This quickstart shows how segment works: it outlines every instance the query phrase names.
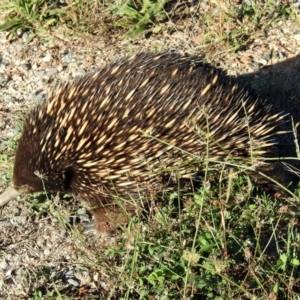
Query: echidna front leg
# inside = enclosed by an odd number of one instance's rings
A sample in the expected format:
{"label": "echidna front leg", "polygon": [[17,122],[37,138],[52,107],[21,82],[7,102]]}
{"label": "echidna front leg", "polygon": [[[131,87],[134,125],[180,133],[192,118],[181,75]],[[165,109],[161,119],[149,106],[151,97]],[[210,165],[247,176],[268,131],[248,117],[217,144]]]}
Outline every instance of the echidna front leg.
{"label": "echidna front leg", "polygon": [[90,212],[92,213],[94,220],[94,227],[96,234],[96,235],[100,235],[101,237],[105,237],[109,235],[114,231],[120,226],[126,224],[128,220],[127,215],[124,211],[124,210],[120,208],[115,205],[111,205],[107,207],[104,207],[106,206],[91,209]]}
{"label": "echidna front leg", "polygon": [[284,165],[280,162],[262,162],[255,166],[255,171],[251,171],[247,172],[253,179],[257,181],[258,186],[259,186],[268,194],[275,198],[281,196],[285,197],[289,196],[290,184],[293,180],[289,175],[287,171],[284,170]]}

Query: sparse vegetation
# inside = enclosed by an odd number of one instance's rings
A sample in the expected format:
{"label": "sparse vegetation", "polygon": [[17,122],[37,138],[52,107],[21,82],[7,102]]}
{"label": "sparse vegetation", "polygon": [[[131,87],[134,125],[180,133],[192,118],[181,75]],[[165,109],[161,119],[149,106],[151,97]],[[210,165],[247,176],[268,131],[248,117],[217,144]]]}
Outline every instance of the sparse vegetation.
{"label": "sparse vegetation", "polygon": [[283,3],[283,1],[248,1],[248,4],[242,4],[238,6],[222,5],[220,0],[219,4],[220,13],[213,14],[209,14],[205,11],[201,12],[199,7],[199,22],[202,28],[205,28],[205,44],[217,44],[220,48],[220,44],[225,46],[225,49],[230,49],[230,51],[237,51],[243,49],[252,42],[258,36],[263,32],[265,32],[269,27],[286,18],[295,18],[295,12],[291,6]]}
{"label": "sparse vegetation", "polygon": [[[189,7],[188,3],[184,1],[177,3],[165,0],[140,0],[136,1],[128,0],[105,1],[101,3],[95,1],[75,0],[71,1],[25,0],[2,0],[0,6],[4,20],[0,26],[0,30],[7,30],[9,38],[16,36],[26,29],[35,35],[51,37],[53,31],[57,30],[74,35],[87,34],[97,34],[113,27],[120,28],[121,32],[127,31],[125,37],[134,37],[148,32],[154,34],[163,31],[171,31],[176,30],[176,23],[189,16],[178,14],[178,7]],[[215,4],[207,3],[194,4],[192,16],[199,24],[203,30],[205,44],[228,44],[230,50],[237,51],[251,42],[259,32],[263,32],[276,23],[286,18],[297,18],[294,8],[283,1],[267,1],[251,1],[247,4],[230,5],[230,1],[215,1]],[[163,26],[167,20],[171,21],[167,25]]]}
{"label": "sparse vegetation", "polygon": [[144,33],[147,29],[151,28],[151,32],[157,33],[162,29],[158,24],[166,20],[167,19],[167,15],[164,9],[165,6],[168,1],[166,0],[157,0],[153,1],[149,0],[135,1],[121,0],[108,6],[114,15],[121,17],[121,19],[113,23],[113,25],[118,27],[125,28],[130,28],[125,35],[129,37],[134,37]]}
{"label": "sparse vegetation", "polygon": [[[300,299],[300,239],[299,230],[300,188],[296,189],[295,196],[287,199],[272,199],[262,191],[253,187],[247,175],[237,172],[237,167],[234,172],[222,172],[213,179],[210,173],[199,190],[184,199],[173,193],[144,216],[137,216],[130,219],[126,227],[120,228],[113,242],[102,245],[82,233],[81,223],[76,222],[78,203],[66,204],[66,201],[74,201],[66,195],[63,201],[48,198],[44,195],[32,196],[27,199],[31,221],[47,216],[60,225],[65,235],[73,238],[74,250],[83,263],[73,265],[71,270],[84,269],[92,277],[102,273],[104,278],[98,278],[97,284],[89,285],[89,281],[83,286],[76,284],[76,278],[60,270],[66,265],[65,261],[26,266],[17,274],[18,284],[5,280],[0,288],[0,294],[13,285],[17,287],[21,299],[219,299]],[[254,39],[282,20],[288,18],[295,21],[298,17],[294,7],[285,1],[249,1],[245,4],[233,5],[228,1],[208,1],[199,3],[189,15],[178,12],[178,4],[164,0],[141,0],[137,1],[123,0],[99,2],[79,0],[70,1],[20,0],[0,0],[1,21],[0,30],[8,31],[8,38],[17,38],[23,31],[29,31],[34,36],[48,39],[58,30],[66,34],[108,34],[112,28],[122,37],[136,37],[140,35],[174,31],[185,22],[185,18],[193,18],[201,30],[201,47],[213,52],[222,51],[234,52],[249,46]],[[7,183],[11,178],[12,158],[16,143],[13,139],[0,143],[1,180]],[[0,240],[0,258],[4,255],[6,247]],[[182,6],[189,7],[184,1]]]}
{"label": "sparse vegetation", "polygon": [[8,38],[12,38],[20,35],[25,31],[29,31],[32,35],[32,37],[37,36],[47,39],[51,38],[53,31],[58,30],[66,34],[70,34],[83,35],[88,33],[92,33],[93,29],[99,21],[94,14],[90,14],[92,10],[97,16],[99,5],[97,1],[86,1],[82,0],[70,1],[61,1],[57,0],[53,1],[43,0],[4,0],[0,5],[0,9],[4,14],[3,18],[4,20],[0,26],[0,30],[8,31]]}
{"label": "sparse vegetation", "polygon": [[24,287],[31,299],[57,299],[61,297],[74,297],[79,294],[85,299],[260,299],[296,299],[300,294],[299,266],[300,262],[300,241],[296,217],[291,217],[299,211],[299,202],[297,197],[286,200],[280,199],[274,200],[260,192],[255,196],[249,194],[249,180],[246,175],[230,174],[230,181],[226,175],[218,186],[208,180],[203,188],[182,203],[172,194],[163,205],[155,207],[153,211],[145,217],[133,217],[125,228],[119,228],[115,242],[100,247],[79,232],[81,228],[68,223],[77,205],[62,205],[58,198],[50,201],[41,196],[30,199],[33,215],[45,216],[49,215],[59,223],[62,229],[74,238],[75,251],[86,262],[75,267],[99,271],[107,276],[107,290],[103,290],[99,284],[98,289],[78,289],[67,284],[68,274],[60,273],[53,267],[42,266],[20,273]]}

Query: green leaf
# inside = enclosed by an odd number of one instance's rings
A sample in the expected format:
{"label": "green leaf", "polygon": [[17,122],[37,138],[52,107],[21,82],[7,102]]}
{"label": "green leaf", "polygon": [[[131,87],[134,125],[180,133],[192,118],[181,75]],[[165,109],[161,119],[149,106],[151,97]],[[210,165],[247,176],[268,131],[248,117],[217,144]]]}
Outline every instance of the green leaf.
{"label": "green leaf", "polygon": [[12,28],[19,24],[23,24],[22,23],[24,20],[22,18],[18,18],[8,22],[3,23],[5,24],[0,25],[0,31],[4,31]]}
{"label": "green leaf", "polygon": [[299,259],[295,258],[292,258],[290,262],[291,264],[291,265],[295,266],[299,266],[300,262]]}

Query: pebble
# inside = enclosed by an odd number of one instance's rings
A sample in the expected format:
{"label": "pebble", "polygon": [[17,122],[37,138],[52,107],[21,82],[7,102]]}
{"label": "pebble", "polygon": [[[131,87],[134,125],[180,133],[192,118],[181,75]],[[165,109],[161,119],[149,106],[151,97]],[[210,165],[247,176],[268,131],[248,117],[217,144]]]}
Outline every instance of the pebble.
{"label": "pebble", "polygon": [[47,75],[51,76],[57,74],[58,72],[57,68],[49,68],[47,71]]}
{"label": "pebble", "polygon": [[42,61],[45,62],[50,62],[52,58],[50,54],[47,54],[46,56],[42,58]]}
{"label": "pebble", "polygon": [[20,68],[24,70],[25,71],[29,71],[31,69],[31,65],[28,63],[24,63],[20,65]]}
{"label": "pebble", "polygon": [[9,271],[8,269],[6,273],[5,271],[5,275],[7,276],[11,276],[12,272],[11,268]]}
{"label": "pebble", "polygon": [[20,80],[20,76],[19,73],[15,73],[12,75],[12,79],[15,81],[16,81]]}
{"label": "pebble", "polygon": [[259,59],[255,62],[262,65],[267,65],[268,62],[266,62],[268,61],[262,58]]}
{"label": "pebble", "polygon": [[300,34],[298,33],[294,35],[294,38],[299,41],[300,39]]}
{"label": "pebble", "polygon": [[39,94],[34,93],[30,94],[29,98],[33,100],[35,104],[41,104],[45,101],[47,97],[46,93],[42,92],[38,93]]}
{"label": "pebble", "polygon": [[64,66],[61,64],[60,63],[57,67],[58,72],[62,72],[64,70]]}
{"label": "pebble", "polygon": [[32,37],[32,34],[28,31],[24,31],[22,35],[22,40],[26,43],[28,43]]}
{"label": "pebble", "polygon": [[44,255],[47,256],[49,256],[51,252],[50,251],[49,249],[45,249],[44,251]]}
{"label": "pebble", "polygon": [[80,281],[79,283],[78,281],[71,278],[70,278],[66,281],[68,281],[68,283],[76,287],[78,287],[80,285]]}
{"label": "pebble", "polygon": [[12,96],[6,95],[5,94],[4,99],[5,103],[7,104],[11,104],[15,102],[16,100],[16,98]]}
{"label": "pebble", "polygon": [[42,77],[45,73],[45,71],[43,70],[39,70],[41,71],[35,71],[34,74],[36,77]]}
{"label": "pebble", "polygon": [[64,57],[64,61],[67,63],[71,63],[76,61],[75,57],[73,57],[71,53],[67,53]]}
{"label": "pebble", "polygon": [[86,71],[84,69],[80,68],[73,73],[73,77],[80,76],[81,76],[85,75]]}
{"label": "pebble", "polygon": [[300,4],[300,1],[298,1],[292,4],[292,5],[297,8],[299,8]]}
{"label": "pebble", "polygon": [[1,75],[0,80],[0,86],[4,86],[8,81],[8,77],[4,76],[6,77],[3,76],[3,78]]}
{"label": "pebble", "polygon": [[94,65],[90,65],[92,66],[89,66],[87,70],[89,71],[87,72],[92,72],[96,70],[97,70],[98,66]]}
{"label": "pebble", "polygon": [[7,262],[5,260],[1,260],[3,261],[0,261],[0,269],[4,269],[3,270],[7,268],[8,266]]}

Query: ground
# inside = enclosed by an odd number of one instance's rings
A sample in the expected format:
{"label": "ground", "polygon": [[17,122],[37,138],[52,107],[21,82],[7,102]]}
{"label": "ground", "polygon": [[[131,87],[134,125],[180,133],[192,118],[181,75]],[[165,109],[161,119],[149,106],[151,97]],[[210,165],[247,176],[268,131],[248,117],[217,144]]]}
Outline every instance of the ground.
{"label": "ground", "polygon": [[[4,190],[9,183],[13,158],[5,155],[13,151],[13,142],[17,140],[21,131],[22,117],[37,103],[44,100],[48,89],[55,87],[59,83],[81,75],[121,56],[141,51],[176,51],[200,56],[204,60],[224,69],[231,75],[251,80],[255,87],[261,87],[261,83],[266,82],[273,88],[266,91],[278,106],[291,114],[297,124],[300,119],[300,87],[299,80],[300,60],[298,56],[300,49],[300,38],[299,23],[294,20],[280,20],[258,35],[241,49],[235,52],[216,41],[209,46],[202,42],[203,31],[198,21],[191,15],[177,24],[171,32],[163,31],[146,37],[142,35],[136,39],[124,38],[117,34],[101,36],[67,37],[59,33],[54,33],[50,42],[42,44],[38,38],[29,41],[29,33],[25,32],[8,42],[5,31],[0,33],[0,173],[0,192]],[[90,262],[99,260],[101,244],[95,239],[92,233],[83,234],[83,225],[87,224],[91,217],[78,203],[68,199],[61,200],[57,195],[50,204],[46,199],[37,199],[33,197],[25,201],[24,197],[19,197],[0,209],[0,299],[44,299],[41,295],[52,297],[43,287],[45,282],[61,280],[60,291],[74,299],[89,299],[97,292],[96,299],[110,298],[112,277],[99,267],[92,268]],[[107,266],[112,262],[101,262]]]}

